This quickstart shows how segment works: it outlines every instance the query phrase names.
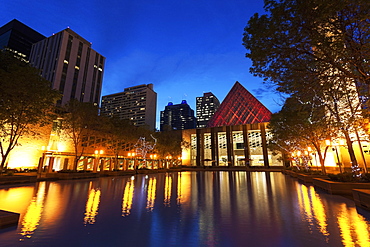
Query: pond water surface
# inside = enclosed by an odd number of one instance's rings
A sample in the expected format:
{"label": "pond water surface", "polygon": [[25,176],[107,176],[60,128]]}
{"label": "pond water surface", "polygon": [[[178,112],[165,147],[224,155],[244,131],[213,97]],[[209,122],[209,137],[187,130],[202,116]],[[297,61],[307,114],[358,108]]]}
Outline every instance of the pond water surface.
{"label": "pond water surface", "polygon": [[16,187],[0,187],[0,209],[21,213],[18,226],[0,230],[0,246],[268,246],[278,247],[301,246],[370,246],[370,214],[366,211],[356,208],[353,201],[344,197],[326,194],[310,185],[301,184],[295,180],[280,173],[254,172],[187,172],[138,175],[131,177],[109,177],[94,179],[67,181],[48,181]]}

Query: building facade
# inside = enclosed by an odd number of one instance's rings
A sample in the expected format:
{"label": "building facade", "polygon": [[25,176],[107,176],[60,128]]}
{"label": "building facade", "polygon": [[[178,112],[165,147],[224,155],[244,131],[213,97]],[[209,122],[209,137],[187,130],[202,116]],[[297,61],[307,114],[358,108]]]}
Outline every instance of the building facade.
{"label": "building facade", "polygon": [[156,118],[156,114],[157,94],[153,88],[153,84],[144,84],[136,86],[130,87],[124,89],[124,92],[114,94],[106,95],[102,97],[101,108],[101,114],[112,117],[116,116],[122,119],[128,119],[132,121],[135,125],[140,126],[148,126],[150,130],[155,130]]}
{"label": "building facade", "polygon": [[250,124],[231,126],[225,126],[209,128],[183,130],[183,140],[189,143],[191,147],[183,147],[182,156],[183,165],[196,166],[244,166],[251,167],[262,166],[266,167],[283,165],[279,158],[282,156],[274,154],[268,150],[267,145],[271,135],[267,128],[267,123],[256,123]]}
{"label": "building facade", "polygon": [[105,62],[105,58],[91,48],[91,43],[86,40],[72,30],[67,28],[33,45],[31,52],[30,59],[31,65],[41,70],[41,75],[46,79],[52,82],[52,87],[61,92],[63,97],[56,105],[63,105],[72,99],[76,99],[81,102],[90,102],[99,105],[100,101],[104,67]]}
{"label": "building facade", "polygon": [[208,122],[212,117],[220,105],[220,101],[218,99],[213,93],[209,92],[205,93],[204,93],[202,97],[197,97],[196,100],[196,110],[197,124],[197,128],[204,128],[206,127]]}
{"label": "building facade", "polygon": [[15,19],[0,27],[0,50],[5,49],[3,48],[9,49],[16,53],[28,62],[31,51],[32,45],[46,38],[45,36],[41,34],[19,21]]}
{"label": "building facade", "polygon": [[190,144],[190,147],[183,148],[183,164],[201,166],[209,165],[216,166],[260,166],[281,165],[276,158],[267,148],[267,143],[270,137],[270,133],[266,130],[268,121],[270,120],[271,112],[247,90],[237,81],[227,95],[222,103],[207,124],[207,128],[200,128],[183,131],[183,139]]}
{"label": "building facade", "polygon": [[193,111],[184,99],[180,104],[175,104],[175,105],[171,102],[170,101],[166,107],[165,105],[165,110],[160,112],[160,129],[161,131],[170,130],[177,130],[192,129],[196,127],[196,119],[194,115],[194,109]]}

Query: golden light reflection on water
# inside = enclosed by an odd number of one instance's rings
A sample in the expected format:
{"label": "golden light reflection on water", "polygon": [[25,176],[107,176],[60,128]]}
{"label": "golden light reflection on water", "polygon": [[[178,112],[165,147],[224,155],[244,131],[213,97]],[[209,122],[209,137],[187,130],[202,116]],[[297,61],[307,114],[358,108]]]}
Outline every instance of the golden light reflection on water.
{"label": "golden light reflection on water", "polygon": [[369,231],[369,227],[364,217],[358,214],[355,208],[347,208],[345,204],[342,204],[339,212],[338,219],[338,224],[340,231],[342,239],[342,244],[347,247],[354,246],[368,247],[370,242]]}
{"label": "golden light reflection on water", "polygon": [[[301,208],[305,212],[301,212],[301,215],[305,215],[305,219],[312,228],[316,223],[319,230],[325,237],[329,236],[329,233],[327,229],[328,224],[327,221],[327,217],[325,212],[325,208],[319,196],[315,191],[314,187],[308,187],[302,184],[298,184],[298,200]],[[314,229],[309,229],[312,230]]]}
{"label": "golden light reflection on water", "polygon": [[147,211],[153,211],[154,207],[155,200],[156,196],[156,179],[157,178],[153,177],[151,178],[150,178],[148,183],[149,183],[148,187],[147,196],[147,205],[146,207]]}
{"label": "golden light reflection on water", "polygon": [[99,205],[100,201],[101,193],[100,189],[95,189],[91,188],[89,192],[88,199],[86,203],[85,212],[84,223],[85,225],[90,224],[94,224],[96,221],[96,217],[98,214]]}
{"label": "golden light reflection on water", "polygon": [[131,179],[130,181],[126,182],[122,202],[122,216],[128,216],[131,212],[132,205],[133,201],[134,189],[134,180]]}
{"label": "golden light reflection on water", "polygon": [[328,224],[327,223],[327,219],[324,206],[319,196],[316,192],[314,188],[314,187],[311,186],[310,189],[310,197],[311,195],[312,206],[314,213],[315,218],[319,226],[319,229],[321,233],[325,236],[329,236],[329,233],[327,229]]}
{"label": "golden light reflection on water", "polygon": [[191,189],[192,184],[191,183],[191,174],[188,172],[182,172],[184,173],[179,173],[177,179],[177,200],[176,200],[178,205],[186,203],[190,201]]}
{"label": "golden light reflection on water", "polygon": [[311,227],[313,224],[313,216],[312,209],[310,203],[310,199],[309,199],[307,187],[304,185],[298,184],[299,187],[297,191],[298,193],[298,201],[300,206],[301,212],[302,210],[301,214],[309,224]]}
{"label": "golden light reflection on water", "polygon": [[171,197],[172,187],[172,178],[168,173],[165,178],[164,196],[164,205],[166,206],[170,206]]}
{"label": "golden light reflection on water", "polygon": [[46,187],[45,183],[40,183],[36,193],[36,196],[33,197],[22,220],[22,225],[20,234],[25,237],[27,238],[31,238],[33,233],[34,233],[38,226],[40,221],[44,206],[45,196],[45,187]]}

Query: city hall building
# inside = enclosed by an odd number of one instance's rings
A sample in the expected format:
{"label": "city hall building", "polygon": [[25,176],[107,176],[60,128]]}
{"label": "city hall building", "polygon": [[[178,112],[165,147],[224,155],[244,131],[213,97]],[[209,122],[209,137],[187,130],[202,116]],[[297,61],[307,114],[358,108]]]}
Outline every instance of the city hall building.
{"label": "city hall building", "polygon": [[271,136],[267,128],[272,113],[247,90],[238,82],[236,82],[216,112],[208,123],[207,128],[190,129],[182,131],[183,140],[189,145],[184,145],[182,153],[182,164],[194,166],[248,166],[252,167],[261,166],[267,167],[274,166],[283,166],[282,162],[278,159],[280,155],[275,155],[267,149],[267,144]]}

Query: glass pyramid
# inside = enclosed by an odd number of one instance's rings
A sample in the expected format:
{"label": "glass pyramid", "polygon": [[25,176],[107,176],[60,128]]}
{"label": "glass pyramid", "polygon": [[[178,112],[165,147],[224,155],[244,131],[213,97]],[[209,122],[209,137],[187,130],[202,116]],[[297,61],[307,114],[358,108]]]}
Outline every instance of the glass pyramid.
{"label": "glass pyramid", "polygon": [[208,123],[207,126],[208,127],[228,126],[250,124],[264,122],[269,122],[271,117],[271,112],[257,99],[246,89],[237,81],[232,88],[223,101],[218,109]]}

